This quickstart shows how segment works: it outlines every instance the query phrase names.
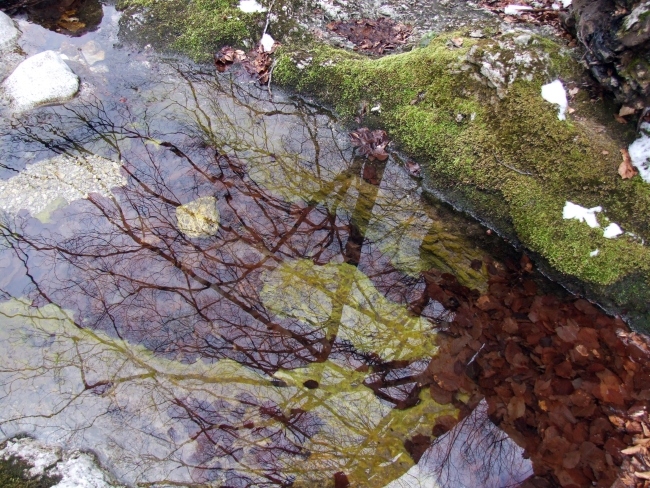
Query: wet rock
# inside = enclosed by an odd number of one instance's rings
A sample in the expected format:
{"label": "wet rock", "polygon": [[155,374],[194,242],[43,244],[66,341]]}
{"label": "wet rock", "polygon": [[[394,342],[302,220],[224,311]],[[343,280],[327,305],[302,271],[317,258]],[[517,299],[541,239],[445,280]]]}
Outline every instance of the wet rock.
{"label": "wet rock", "polygon": [[4,80],[24,58],[24,57],[16,47],[16,42],[20,36],[20,32],[11,18],[0,10],[0,57],[2,61],[0,64],[0,81]]}
{"label": "wet rock", "polygon": [[4,13],[0,11],[0,50],[12,45],[18,38],[20,34],[15,24],[11,18]]}
{"label": "wet rock", "polygon": [[549,57],[539,45],[530,44],[533,36],[529,33],[517,34],[513,32],[503,36],[500,41],[482,45],[476,45],[471,48],[466,57],[468,63],[478,68],[477,72],[473,74],[474,78],[495,90],[498,97],[502,99],[507,95],[509,87],[519,78],[530,81],[535,74],[548,72]]}
{"label": "wet rock", "polygon": [[105,53],[98,44],[94,41],[90,41],[83,46],[82,46],[81,50],[83,57],[89,66],[93,65],[104,60],[105,58]]}
{"label": "wet rock", "polygon": [[220,215],[216,205],[216,199],[213,197],[201,197],[176,209],[176,215],[179,230],[188,237],[193,238],[197,238],[213,236],[218,232]]}
{"label": "wet rock", "polygon": [[45,51],[29,58],[22,62],[6,80],[3,84],[4,89],[12,101],[16,111],[21,112],[46,104],[61,103],[73,98],[79,89],[79,79],[67,65],[59,54],[53,51]]}
{"label": "wet rock", "polygon": [[586,47],[585,58],[590,71],[602,86],[613,93],[619,102],[640,109],[650,104],[650,3],[646,0],[574,0],[571,14],[565,21],[565,26],[574,32],[578,40]]}
{"label": "wet rock", "polygon": [[89,193],[98,193],[105,196],[111,195],[110,188],[125,185],[126,181],[120,173],[119,164],[97,156],[90,156],[86,158],[73,158],[62,155],[30,165],[18,175],[0,183],[0,209],[13,214],[24,208],[41,221],[47,221],[51,212],[75,200],[86,198]]}

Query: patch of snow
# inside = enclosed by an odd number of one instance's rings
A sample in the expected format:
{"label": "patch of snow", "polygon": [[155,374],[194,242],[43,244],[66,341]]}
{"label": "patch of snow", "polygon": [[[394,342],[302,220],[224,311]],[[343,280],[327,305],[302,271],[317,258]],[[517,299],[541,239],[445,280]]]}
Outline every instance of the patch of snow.
{"label": "patch of snow", "polygon": [[582,222],[586,222],[591,228],[598,228],[600,226],[596,218],[596,213],[601,212],[603,208],[599,206],[588,209],[568,201],[565,204],[563,211],[563,219],[576,219]]}
{"label": "patch of snow", "polygon": [[25,111],[40,105],[51,103],[59,103],[72,99],[79,89],[79,79],[68,66],[58,53],[51,51],[44,51],[23,61],[5,81],[2,85],[12,100],[16,111]]}
{"label": "patch of snow", "polygon": [[260,4],[255,0],[240,0],[238,7],[242,11],[246,13],[252,13],[265,12],[266,8]]}
{"label": "patch of snow", "polygon": [[556,80],[551,83],[542,86],[541,95],[545,100],[551,103],[559,105],[558,114],[558,120],[565,120],[566,116],[565,114],[568,107],[568,103],[566,91],[561,81],[560,80]]}
{"label": "patch of snow", "polygon": [[52,470],[52,474],[58,475],[62,477],[61,481],[52,488],[112,488],[114,485],[108,482],[105,475],[96,464],[94,459],[89,454],[78,452],[73,452],[68,459],[63,462],[58,463],[56,467]]}
{"label": "patch of snow", "polygon": [[268,34],[264,34],[260,42],[264,50],[264,52],[270,52],[273,47],[275,43],[275,40]]}
{"label": "patch of snow", "polygon": [[561,0],[562,4],[564,8],[568,8],[572,3],[572,0]]}
{"label": "patch of snow", "polygon": [[61,477],[61,481],[52,488],[111,488],[117,486],[109,481],[109,477],[99,468],[91,455],[77,451],[68,454],[63,452],[60,448],[46,445],[32,438],[21,438],[8,441],[4,449],[0,450],[0,459],[19,458],[31,466],[27,474],[33,478],[40,477],[44,475]]}
{"label": "patch of snow", "polygon": [[598,255],[599,253],[599,249],[597,249],[591,252],[590,253],[590,257],[594,257]]}
{"label": "patch of snow", "polygon": [[521,15],[524,11],[533,10],[533,8],[529,6],[513,5],[509,5],[505,7],[504,11],[505,15],[510,15],[517,16]]}
{"label": "patch of snow", "polygon": [[617,223],[610,223],[604,230],[604,237],[610,239],[614,238],[624,233]]}
{"label": "patch of snow", "polygon": [[20,32],[11,18],[7,15],[4,12],[0,11],[0,50],[8,47],[16,41],[20,35]]}
{"label": "patch of snow", "polygon": [[642,132],[641,137],[631,144],[628,149],[632,163],[638,170],[640,175],[646,183],[650,183],[650,137],[648,133],[650,130],[650,123],[645,122],[641,126]]}
{"label": "patch of snow", "polygon": [[44,474],[46,469],[57,463],[61,458],[61,453],[59,449],[52,447],[47,447],[35,440],[30,438],[20,438],[22,439],[8,440],[4,449],[0,450],[0,458],[7,460],[12,457],[19,458],[28,464],[32,466],[28,471],[29,477],[38,477]]}

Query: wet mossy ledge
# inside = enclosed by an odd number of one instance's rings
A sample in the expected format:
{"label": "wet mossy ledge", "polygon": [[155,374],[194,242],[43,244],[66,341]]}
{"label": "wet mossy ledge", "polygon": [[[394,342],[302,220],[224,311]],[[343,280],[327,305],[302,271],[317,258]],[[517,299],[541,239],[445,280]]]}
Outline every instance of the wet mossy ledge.
{"label": "wet mossy ledge", "polygon": [[[373,59],[320,44],[280,50],[273,82],[317,97],[349,120],[358,115],[364,107],[373,108],[373,122],[385,129],[407,154],[419,159],[429,181],[443,180],[478,191],[498,192],[492,208],[481,210],[506,215],[518,241],[545,258],[556,270],[600,287],[611,286],[632,275],[641,276],[641,289],[650,285],[650,252],[643,242],[650,237],[650,186],[637,177],[625,181],[617,174],[622,144],[594,114],[593,104],[585,90],[578,87],[583,68],[568,50],[549,39],[514,31],[492,39],[474,39],[457,32],[436,37],[426,46],[404,53]],[[573,113],[564,120],[558,120],[558,107],[542,99],[541,86],[559,78],[575,94],[570,104]],[[597,214],[600,228],[593,228],[575,219],[563,219],[563,209],[567,201],[589,208],[599,206],[604,210]],[[604,238],[603,229],[612,222],[618,224],[626,233],[616,238]],[[630,297],[618,296],[618,303],[628,303]]]}
{"label": "wet mossy ledge", "polygon": [[229,44],[250,46],[261,30],[260,24],[264,24],[265,14],[260,12],[252,13],[243,12],[237,7],[238,3],[230,0],[193,0],[188,4],[188,0],[118,0],[117,8],[125,12],[120,32],[128,38],[132,35],[140,42],[149,43],[159,49],[172,49],[186,54],[196,61],[207,61],[212,59],[212,53],[216,52],[221,46]]}
{"label": "wet mossy ledge", "polygon": [[[645,304],[650,300],[650,256],[644,241],[650,239],[650,186],[639,177],[624,181],[617,172],[625,142],[620,127],[611,127],[611,113],[603,117],[600,103],[594,103],[581,85],[584,70],[573,53],[554,40],[516,29],[500,35],[484,28],[485,38],[470,38],[469,31],[427,35],[412,51],[372,59],[313,39],[303,30],[296,34],[296,23],[283,15],[270,29],[285,44],[277,51],[272,83],[315,97],[334,108],[345,121],[351,122],[365,109],[368,114],[364,123],[385,129],[401,150],[421,162],[426,184],[451,186],[469,202],[462,207],[485,222],[495,222],[494,228],[541,256],[554,270],[593,286],[595,296],[604,295],[612,311],[629,309],[650,331],[650,311]],[[161,48],[182,52],[199,61],[208,60],[222,45],[251,46],[261,36],[267,13],[245,13],[237,8],[237,1],[219,0],[120,0],[117,7],[125,12],[121,34]],[[542,99],[541,86],[557,79],[561,79],[567,89],[580,89],[571,96],[568,120],[558,120],[558,107]],[[584,222],[562,218],[566,201],[588,208],[599,206],[604,210],[597,214],[600,228],[591,228]],[[614,222],[626,233],[612,240],[604,237],[603,228]],[[291,11],[291,1],[283,1],[273,11]]]}

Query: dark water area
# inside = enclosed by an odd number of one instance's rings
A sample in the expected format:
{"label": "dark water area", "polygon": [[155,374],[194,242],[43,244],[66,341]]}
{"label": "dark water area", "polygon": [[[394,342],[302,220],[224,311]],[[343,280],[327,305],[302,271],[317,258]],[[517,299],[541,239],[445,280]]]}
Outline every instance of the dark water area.
{"label": "dark water area", "polygon": [[[475,222],[441,203],[423,199],[421,184],[404,169],[404,157],[394,151],[385,163],[359,158],[335,116],[312,101],[255,85],[243,70],[217,74],[209,67],[119,44],[119,13],[105,5],[99,29],[80,37],[68,37],[23,21],[23,49],[29,53],[58,49],[83,81],[79,96],[70,102],[17,115],[4,111],[0,125],[4,184],[28,168],[69,158],[87,172],[63,174],[53,165],[43,186],[23,187],[27,209],[3,212],[0,287],[1,340],[0,419],[4,438],[25,432],[47,442],[92,450],[122,482],[152,486],[390,486],[516,486],[535,473],[552,480],[569,474],[573,482],[609,486],[624,461],[620,453],[635,435],[625,422],[647,402],[646,345],[619,320],[604,315],[587,302],[571,296],[536,272],[529,261]],[[72,200],[70,186],[84,193],[89,177],[100,189],[105,161],[118,163],[123,184]],[[568,468],[561,457],[573,452],[572,460]]]}

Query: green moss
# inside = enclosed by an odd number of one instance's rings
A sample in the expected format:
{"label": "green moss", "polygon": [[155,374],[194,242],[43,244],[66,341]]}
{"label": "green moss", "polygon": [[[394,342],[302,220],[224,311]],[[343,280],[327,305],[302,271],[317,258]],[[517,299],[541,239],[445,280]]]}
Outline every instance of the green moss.
{"label": "green moss", "polygon": [[[562,209],[566,200],[585,206],[603,205],[607,217],[628,231],[650,238],[646,216],[650,205],[650,189],[638,179],[622,180],[616,172],[620,160],[619,145],[587,117],[588,109],[575,102],[576,113],[572,120],[559,121],[556,107],[541,99],[541,85],[558,76],[569,78],[580,73],[580,67],[566,50],[551,40],[535,36],[523,52],[534,53],[527,77],[519,68],[519,74],[502,99],[479,78],[477,65],[466,62],[468,53],[475,59],[487,55],[504,63],[513,62],[516,49],[502,50],[494,41],[465,38],[462,49],[449,48],[448,41],[457,33],[431,39],[427,46],[410,52],[378,59],[370,59],[321,45],[281,52],[274,79],[279,83],[317,95],[349,120],[358,113],[364,104],[381,105],[381,124],[406,152],[421,159],[430,178],[440,178],[484,190],[500,192],[503,198],[497,213],[507,212],[521,241],[544,256],[559,270],[582,279],[601,284],[611,284],[637,268],[647,269],[648,251],[639,241],[626,237],[609,240],[602,237],[602,229],[590,229],[585,223],[562,220]],[[597,248],[600,254],[592,258],[589,253]]]}
{"label": "green moss", "polygon": [[35,478],[30,477],[28,473],[32,466],[16,457],[11,457],[7,459],[0,459],[0,485],[4,488],[48,488],[54,486],[61,481],[61,477],[51,477],[46,475],[41,477]]}
{"label": "green moss", "polygon": [[134,14],[140,13],[142,21],[135,26],[134,32],[142,42],[151,43],[157,47],[178,50],[199,61],[208,60],[223,44],[241,45],[246,42],[250,43],[261,36],[264,14],[257,13],[253,14],[244,13],[236,7],[238,2],[231,0],[193,0],[189,2],[185,0],[120,0],[118,8],[127,10],[129,14],[127,20],[132,19]]}

